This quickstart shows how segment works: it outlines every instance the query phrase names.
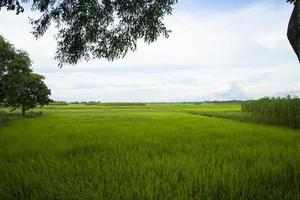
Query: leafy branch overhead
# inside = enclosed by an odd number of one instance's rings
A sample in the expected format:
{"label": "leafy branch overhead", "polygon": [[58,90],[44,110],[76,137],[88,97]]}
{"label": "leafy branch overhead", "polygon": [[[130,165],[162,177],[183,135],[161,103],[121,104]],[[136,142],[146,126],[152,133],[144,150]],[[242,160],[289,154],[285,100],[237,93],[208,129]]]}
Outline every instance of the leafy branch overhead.
{"label": "leafy branch overhead", "polygon": [[88,60],[92,58],[105,58],[109,60],[113,60],[125,56],[127,52],[135,50],[139,39],[143,39],[147,43],[154,42],[160,36],[168,37],[170,32],[162,21],[165,15],[171,14],[173,6],[178,0],[138,0],[134,1],[130,0],[33,0],[32,2],[27,0],[0,0],[0,8],[5,7],[9,10],[15,10],[17,14],[22,13],[24,9],[21,4],[30,2],[32,10],[39,11],[41,14],[40,18],[31,20],[33,27],[33,34],[38,38],[42,36],[53,23],[58,29],[57,40],[58,43],[56,57],[62,67],[63,64],[75,64],[82,59]]}
{"label": "leafy branch overhead", "polygon": [[[39,18],[30,20],[33,26],[33,34],[38,38],[44,35],[44,34],[53,23],[58,29],[56,58],[61,66],[65,64],[75,64],[82,59],[88,60],[92,58],[105,58],[109,60],[113,60],[125,56],[128,52],[136,49],[138,40],[142,39],[147,43],[154,42],[160,36],[168,37],[170,32],[166,27],[163,21],[164,16],[172,13],[172,6],[179,0],[0,0],[0,9],[5,7],[9,10],[13,10],[18,14],[24,11],[22,4],[26,3],[30,3],[32,10],[39,11],[41,14]],[[300,62],[300,1],[294,0],[287,0],[287,2],[295,5],[288,27],[288,38]]]}

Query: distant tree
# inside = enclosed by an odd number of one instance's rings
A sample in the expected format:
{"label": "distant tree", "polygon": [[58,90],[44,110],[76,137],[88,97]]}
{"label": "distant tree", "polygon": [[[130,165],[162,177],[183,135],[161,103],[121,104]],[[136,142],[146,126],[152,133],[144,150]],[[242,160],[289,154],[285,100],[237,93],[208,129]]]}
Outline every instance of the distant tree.
{"label": "distant tree", "polygon": [[44,35],[53,22],[58,29],[57,40],[58,43],[57,48],[56,58],[61,66],[66,63],[71,64],[75,64],[82,59],[88,60],[91,58],[104,58],[111,60],[125,56],[128,51],[133,51],[137,48],[137,40],[142,39],[147,43],[154,42],[161,35],[168,37],[170,31],[165,26],[163,22],[163,17],[172,12],[172,6],[179,0],[83,0],[36,0],[32,1],[24,0],[0,0],[0,8],[5,7],[9,10],[13,10],[18,14],[24,11],[22,3],[26,3],[31,4],[32,10],[39,11],[41,14],[40,18],[31,21],[33,28],[33,34],[38,38]]}
{"label": "distant tree", "polygon": [[50,91],[47,87],[43,81],[44,77],[40,75],[33,73],[30,67],[32,63],[30,59],[28,54],[24,51],[20,50],[16,50],[9,42],[5,41],[1,35],[0,38],[0,91],[1,97],[0,101],[7,107],[11,107],[13,111],[14,110],[20,107],[24,116],[26,111],[37,106],[38,105],[42,106],[50,102],[50,98],[49,100]]}

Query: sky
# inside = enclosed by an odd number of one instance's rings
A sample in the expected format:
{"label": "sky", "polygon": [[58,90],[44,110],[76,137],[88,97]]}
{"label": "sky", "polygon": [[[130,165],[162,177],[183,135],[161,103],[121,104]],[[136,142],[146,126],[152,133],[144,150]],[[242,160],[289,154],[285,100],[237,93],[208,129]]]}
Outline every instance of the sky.
{"label": "sky", "polygon": [[17,48],[27,50],[34,63],[32,67],[36,73],[44,74],[46,83],[52,92],[51,99],[62,101],[140,102],[175,102],[192,101],[246,99],[255,99],[268,96],[300,95],[300,66],[290,46],[286,36],[287,26],[293,7],[284,0],[220,0],[216,1],[202,0],[180,0],[174,8],[173,14],[165,18],[165,23],[172,32],[168,39],[160,38],[156,42],[149,45],[139,41],[137,51],[129,53],[125,58],[110,62],[103,59],[97,59],[87,62],[81,62],[74,66],[65,66],[60,69],[54,59],[56,48],[56,42],[54,36],[56,32],[55,28],[51,28],[44,37],[36,40],[31,33],[32,28],[27,17],[35,18],[37,14],[26,10],[22,17],[4,10],[0,11],[0,33]]}

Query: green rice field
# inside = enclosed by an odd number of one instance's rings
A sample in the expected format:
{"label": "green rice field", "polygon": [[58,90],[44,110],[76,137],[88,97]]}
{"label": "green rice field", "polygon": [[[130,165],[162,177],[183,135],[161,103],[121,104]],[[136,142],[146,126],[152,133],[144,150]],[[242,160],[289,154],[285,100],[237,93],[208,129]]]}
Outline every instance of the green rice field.
{"label": "green rice field", "polygon": [[42,111],[43,115],[21,119],[12,119],[0,125],[0,199],[6,200],[15,199],[56,199],[60,200],[69,199],[106,199],[110,200],[119,199],[197,199],[201,200],[242,199],[276,199],[281,200],[288,199],[295,200],[300,199],[300,130],[285,128],[269,125],[244,122],[229,116],[238,116],[241,112],[241,106],[237,104],[204,105],[178,104],[116,105],[50,105],[34,112]]}

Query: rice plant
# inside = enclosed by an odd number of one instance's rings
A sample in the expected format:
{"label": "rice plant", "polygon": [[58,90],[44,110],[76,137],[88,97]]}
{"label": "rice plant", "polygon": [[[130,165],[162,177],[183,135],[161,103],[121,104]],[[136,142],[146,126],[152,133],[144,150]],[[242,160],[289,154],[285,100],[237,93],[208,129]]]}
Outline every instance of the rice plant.
{"label": "rice plant", "polygon": [[202,116],[188,113],[192,110],[196,111],[217,112],[224,113],[241,109],[238,105],[173,105],[155,105],[119,107],[114,106],[96,107],[83,105],[55,106],[51,105],[52,109],[42,108],[44,114],[40,117],[11,121],[0,128],[0,200],[30,199],[34,200],[49,199],[67,200],[72,199],[107,200],[167,199],[236,200],[263,200],[267,199],[290,200],[300,200],[300,130],[294,130],[268,126]]}

